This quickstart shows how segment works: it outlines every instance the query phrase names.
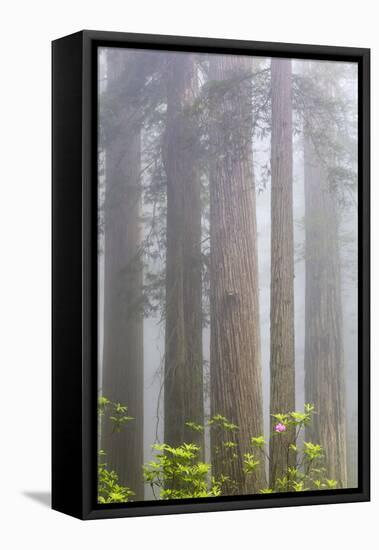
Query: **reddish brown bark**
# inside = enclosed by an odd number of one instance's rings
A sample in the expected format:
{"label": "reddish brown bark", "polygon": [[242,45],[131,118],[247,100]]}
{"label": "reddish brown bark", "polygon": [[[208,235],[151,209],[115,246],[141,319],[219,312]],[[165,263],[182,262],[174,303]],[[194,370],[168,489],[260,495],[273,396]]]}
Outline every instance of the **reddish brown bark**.
{"label": "reddish brown bark", "polygon": [[[292,80],[291,59],[273,59],[271,63],[272,109],[271,160],[271,291],[270,316],[270,414],[283,413],[295,410],[295,360],[294,337],[294,250],[293,227],[293,171],[292,148]],[[270,485],[274,486],[275,479],[285,476],[288,466],[295,466],[296,454],[292,451],[288,452],[288,446],[295,441],[293,427],[280,435],[273,431],[275,420],[271,419],[270,458]]]}
{"label": "reddish brown bark", "polygon": [[167,226],[166,293],[165,358],[164,396],[164,442],[176,447],[184,442],[193,442],[204,448],[204,433],[194,431],[185,426],[187,421],[204,424],[202,337],[202,291],[201,268],[201,218],[200,183],[195,152],[197,139],[191,108],[196,95],[196,78],[194,56],[174,54],[168,58],[167,81],[167,116],[164,149],[164,163],[167,179]]}
{"label": "reddish brown bark", "polygon": [[222,444],[231,439],[230,433],[211,432],[212,464],[214,475],[225,474],[237,482],[237,493],[254,493],[264,486],[264,471],[261,465],[253,475],[245,475],[243,465],[243,453],[250,451],[249,437],[263,434],[258,283],[257,237],[255,194],[255,187],[252,166],[251,137],[252,133],[251,106],[250,59],[228,56],[215,56],[210,58],[211,104],[210,235],[211,239],[210,286],[211,349],[210,356],[211,390],[211,413],[225,416],[241,428],[235,437],[237,457],[232,460]]}

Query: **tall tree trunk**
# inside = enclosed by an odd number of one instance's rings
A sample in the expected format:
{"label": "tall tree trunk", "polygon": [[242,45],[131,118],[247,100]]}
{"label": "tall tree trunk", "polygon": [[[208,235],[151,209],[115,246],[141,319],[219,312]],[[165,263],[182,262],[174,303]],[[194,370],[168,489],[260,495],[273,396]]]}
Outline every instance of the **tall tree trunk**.
{"label": "tall tree trunk", "polygon": [[105,152],[106,173],[105,184],[104,225],[105,236],[104,256],[104,338],[103,361],[103,395],[113,401],[127,405],[129,415],[134,418],[119,432],[115,432],[110,421],[105,421],[102,434],[102,447],[106,452],[106,461],[111,469],[115,469],[121,482],[131,488],[136,493],[135,500],[142,500],[144,495],[142,474],[143,454],[143,317],[141,309],[142,297],[142,267],[140,254],[141,234],[140,216],[141,200],[140,174],[141,170],[141,136],[140,123],[135,118],[136,113],[131,101],[123,91],[127,81],[127,72],[130,61],[123,50],[118,51],[112,50],[108,55],[107,107],[113,112],[113,116],[108,116],[112,126],[107,129]]}
{"label": "tall tree trunk", "polygon": [[203,433],[190,430],[185,424],[189,421],[204,424],[202,336],[201,222],[200,182],[196,158],[196,140],[195,125],[190,113],[196,92],[196,75],[193,55],[171,54],[168,61],[167,88],[167,116],[164,145],[164,163],[167,179],[167,227],[166,294],[165,357],[164,399],[164,439],[167,444],[177,446],[185,442],[193,442],[204,448],[204,438]]}
{"label": "tall tree trunk", "polygon": [[322,445],[325,449],[327,473],[328,477],[338,480],[344,488],[347,480],[344,363],[343,353],[340,266],[338,239],[338,216],[335,191],[330,188],[325,167],[317,155],[310,135],[305,128],[304,145],[305,220],[305,255],[306,277],[305,306],[305,394],[307,402],[313,403],[317,412],[311,425],[306,432],[306,438]]}
{"label": "tall tree trunk", "polygon": [[211,413],[223,415],[241,428],[234,438],[238,446],[235,459],[231,459],[223,444],[230,439],[230,434],[211,431],[212,463],[213,475],[225,474],[237,482],[238,493],[254,493],[264,486],[264,466],[260,465],[255,474],[245,475],[243,467],[243,453],[251,451],[250,437],[261,435],[263,430],[258,281],[257,236],[255,186],[252,168],[252,157],[251,82],[248,74],[251,69],[250,59],[227,56],[210,56],[210,78],[213,82],[211,104],[210,235],[211,241],[210,290],[211,347],[210,354],[211,394]]}
{"label": "tall tree trunk", "polygon": [[[272,58],[271,66],[272,106],[271,163],[271,294],[270,317],[270,414],[284,413],[295,410],[295,361],[294,338],[294,249],[293,226],[293,168],[292,145],[292,82],[291,60]],[[277,434],[273,432],[275,422],[272,418],[271,424],[270,455],[270,485],[273,486],[276,479],[285,475],[287,468],[296,464],[296,454],[292,451],[288,452],[288,445],[294,441],[294,428],[287,429],[286,433]]]}

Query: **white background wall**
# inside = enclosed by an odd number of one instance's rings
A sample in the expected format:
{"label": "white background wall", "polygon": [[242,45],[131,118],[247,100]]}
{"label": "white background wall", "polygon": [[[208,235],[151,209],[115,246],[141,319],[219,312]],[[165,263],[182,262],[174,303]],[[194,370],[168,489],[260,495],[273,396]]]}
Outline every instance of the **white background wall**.
{"label": "white background wall", "polygon": [[[50,123],[50,41],[83,28],[165,34],[171,34],[368,47],[372,47],[373,113],[372,121],[373,243],[379,223],[375,214],[379,197],[375,184],[378,174],[377,150],[379,123],[375,104],[379,93],[379,36],[377,26],[376,2],[369,0],[317,0],[266,0],[259,2],[239,0],[191,0],[185,1],[155,0],[129,1],[108,0],[14,1],[2,5],[0,113],[1,168],[0,172],[1,198],[0,228],[2,265],[0,271],[1,361],[0,528],[0,545],[4,548],[72,549],[139,548],[184,550],[188,549],[265,548],[304,548],[308,550],[338,547],[374,548],[378,541],[377,527],[379,514],[378,491],[378,437],[376,432],[379,404],[376,394],[375,354],[377,347],[375,328],[379,319],[378,286],[373,288],[373,502],[369,503],[283,509],[111,520],[84,523],[52,511],[41,500],[47,502],[50,482]],[[373,249],[373,282],[379,278],[378,256]]]}

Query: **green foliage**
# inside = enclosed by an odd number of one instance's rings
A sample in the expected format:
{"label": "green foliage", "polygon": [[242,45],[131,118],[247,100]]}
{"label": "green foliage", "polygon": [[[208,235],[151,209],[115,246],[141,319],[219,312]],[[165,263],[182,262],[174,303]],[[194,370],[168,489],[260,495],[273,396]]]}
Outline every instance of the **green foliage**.
{"label": "green foliage", "polygon": [[110,400],[103,396],[100,396],[98,399],[98,415],[102,417],[105,413],[107,405],[111,404]]}
{"label": "green foliage", "polygon": [[296,411],[285,413],[279,413],[270,415],[278,422],[282,424],[287,427],[294,426],[300,429],[310,424],[312,420],[312,416],[314,413],[314,406],[311,404],[305,404],[303,412]]}
{"label": "green foliage", "polygon": [[186,426],[191,429],[197,432],[203,432],[204,430],[204,426],[201,425],[194,422],[189,421],[185,423]]}
{"label": "green foliage", "polygon": [[[203,461],[201,457],[204,451],[197,445],[185,442],[176,447],[165,444],[154,444],[152,447],[156,453],[154,459],[143,466],[144,478],[150,485],[156,498],[167,499],[194,498],[216,496],[226,493],[237,484],[227,476],[222,474],[216,479],[211,473],[211,464]],[[229,421],[226,417],[220,414],[216,414],[210,418],[205,426],[191,421],[186,422],[186,426],[196,432],[203,432],[206,426],[223,434],[225,439],[221,444],[229,461],[237,458],[235,451],[239,445],[233,440],[233,435],[239,430],[238,426]],[[216,446],[212,451],[217,454],[222,451]]]}
{"label": "green foliage", "polygon": [[257,467],[260,463],[260,460],[256,460],[256,456],[250,453],[245,453],[244,456],[244,470],[246,474],[249,474],[255,471]]}
{"label": "green foliage", "polygon": [[215,496],[221,495],[221,487],[223,480],[216,480],[210,476],[211,464],[199,460],[200,447],[194,444],[184,443],[176,448],[166,444],[155,444],[151,447],[156,451],[155,459],[144,465],[143,469],[145,481],[151,485],[154,495],[159,491],[159,498],[163,500],[171,499],[192,498]]}
{"label": "green foliage", "polygon": [[[127,487],[120,485],[118,481],[118,476],[116,472],[108,469],[106,462],[98,464],[98,493],[97,497],[100,504],[116,503],[127,502],[134,493]],[[106,453],[102,450],[99,451],[99,456],[104,456]]]}
{"label": "green foliage", "polygon": [[308,459],[308,460],[312,461],[323,456],[323,450],[321,446],[317,444],[314,444],[310,442],[306,442],[304,441],[303,445],[304,445],[303,449],[304,453]]}
{"label": "green foliage", "polygon": [[[97,497],[100,504],[116,503],[127,502],[135,493],[129,488],[120,484],[117,472],[108,468],[107,463],[102,461],[106,454],[105,450],[101,449],[98,452],[98,486]],[[124,425],[134,418],[127,416],[127,407],[119,403],[113,402],[104,396],[100,396],[98,400],[98,412],[99,428],[101,423],[106,415],[113,425],[113,432],[120,432]]]}
{"label": "green foliage", "polygon": [[[278,478],[268,487],[259,492],[263,493],[286,492],[299,492],[318,489],[333,489],[338,487],[338,481],[327,478],[327,473],[323,463],[325,457],[324,450],[321,445],[308,441],[298,442],[302,429],[311,424],[315,410],[313,404],[305,404],[303,412],[295,411],[284,413],[277,413],[272,415],[276,423],[273,429],[272,437],[282,438],[290,427],[294,427],[294,440],[286,444],[283,438],[284,450],[289,459],[296,452],[296,466],[287,466],[285,474]],[[260,452],[260,458],[253,454],[244,454],[244,470],[247,475],[255,471],[261,460],[272,461],[265,449],[266,443],[263,436],[251,437],[251,444],[256,453]],[[273,469],[275,472],[275,463]]]}
{"label": "green foliage", "polygon": [[332,479],[327,479],[326,478],[325,483],[323,486],[327,485],[325,486],[329,489],[332,489],[337,488],[338,484],[338,482],[336,480]]}
{"label": "green foliage", "polygon": [[[164,500],[209,497],[239,493],[238,483],[227,475],[213,476],[211,464],[202,460],[203,450],[196,444],[184,442],[180,445],[175,447],[164,443],[151,446],[155,452],[154,459],[142,466],[144,481],[151,486],[155,498]],[[338,489],[338,482],[328,477],[324,464],[325,454],[321,445],[310,441],[299,441],[303,428],[310,425],[315,412],[313,404],[305,404],[303,411],[280,412],[272,415],[275,423],[271,437],[283,437],[283,444],[287,446],[287,456],[296,455],[296,462],[294,466],[288,466],[284,473],[268,486],[260,490],[261,495],[279,492],[300,492],[312,490]],[[219,431],[222,436],[220,446],[215,446],[211,452],[217,454],[222,453],[227,462],[235,460],[239,457],[239,445],[234,439],[239,427],[220,414],[216,414],[204,425],[190,421],[186,422],[186,427],[196,432],[204,432],[206,425],[212,430]],[[130,488],[120,485],[117,472],[108,468],[107,463],[102,461],[107,452],[100,449],[98,471],[98,503],[127,502],[134,494]],[[271,460],[267,449],[268,445],[262,434],[250,438],[252,452],[242,453],[243,469],[247,476],[254,474],[261,463]],[[121,430],[133,418],[127,415],[127,406],[111,401],[105,397],[100,397],[98,403],[99,419],[107,414],[114,427],[113,433]],[[290,427],[294,428],[294,438],[288,444],[283,436]]]}
{"label": "green foliage", "polygon": [[109,399],[101,395],[98,400],[98,416],[100,421],[107,414],[109,419],[113,424],[113,431],[120,432],[124,424],[134,419],[126,414],[128,407],[119,403],[110,401]]}
{"label": "green foliage", "polygon": [[263,449],[266,443],[264,437],[262,436],[258,436],[260,437],[253,437],[251,438],[251,442],[252,446],[257,448],[259,449]]}
{"label": "green foliage", "polygon": [[211,426],[224,430],[232,432],[235,432],[239,430],[238,426],[232,423],[225,417],[220,414],[218,414],[211,417],[212,418],[208,421],[208,425]]}
{"label": "green foliage", "polygon": [[227,448],[231,449],[236,448],[238,447],[237,443],[236,443],[232,441],[225,441],[224,443],[223,441],[223,445],[226,449]]}

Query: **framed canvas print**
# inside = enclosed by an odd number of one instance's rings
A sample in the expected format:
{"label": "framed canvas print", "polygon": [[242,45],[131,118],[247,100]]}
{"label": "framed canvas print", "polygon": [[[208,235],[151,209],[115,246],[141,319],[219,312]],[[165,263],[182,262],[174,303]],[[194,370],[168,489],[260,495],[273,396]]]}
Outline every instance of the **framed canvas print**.
{"label": "framed canvas print", "polygon": [[369,53],[367,49],[84,31],[53,41],[53,508],[83,519],[361,501],[369,500]]}

